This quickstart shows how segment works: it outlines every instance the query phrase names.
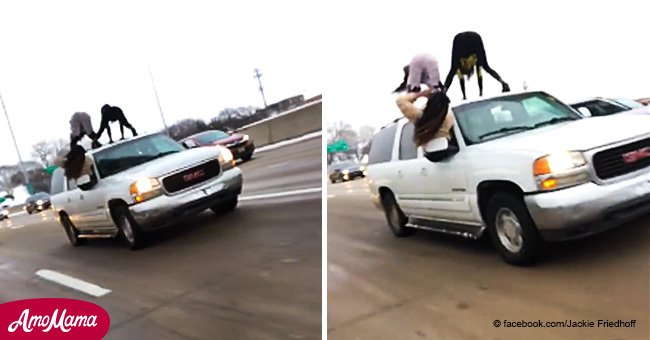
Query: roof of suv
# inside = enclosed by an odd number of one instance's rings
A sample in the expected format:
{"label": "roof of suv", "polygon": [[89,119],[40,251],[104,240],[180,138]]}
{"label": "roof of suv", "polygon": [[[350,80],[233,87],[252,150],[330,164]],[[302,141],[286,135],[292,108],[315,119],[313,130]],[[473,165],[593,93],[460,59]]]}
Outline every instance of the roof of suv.
{"label": "roof of suv", "polygon": [[103,144],[100,148],[86,150],[88,154],[92,154],[105,150],[109,149],[116,146],[136,140],[151,136],[163,134],[162,132],[155,132],[157,133],[152,133],[140,135],[131,138],[127,138],[123,140],[119,140],[112,143]]}

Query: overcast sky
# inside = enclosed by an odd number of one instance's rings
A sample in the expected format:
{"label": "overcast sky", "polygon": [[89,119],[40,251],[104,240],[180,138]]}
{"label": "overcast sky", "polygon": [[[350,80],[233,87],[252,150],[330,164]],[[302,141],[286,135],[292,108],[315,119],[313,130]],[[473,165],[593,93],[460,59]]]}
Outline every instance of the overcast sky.
{"label": "overcast sky", "polygon": [[[349,2],[336,21],[326,32],[336,36],[336,48],[341,53],[330,53],[326,65],[326,114],[328,121],[343,120],[356,127],[365,124],[381,127],[401,114],[394,103],[395,97],[389,93],[400,83],[403,77],[402,69],[416,53],[429,52],[438,59],[443,81],[449,71],[453,37],[459,32],[472,30],[482,34],[489,63],[514,90],[522,90],[524,79],[531,88],[542,89],[566,101],[595,96],[622,96],[636,98],[650,96],[650,67],[647,61],[650,56],[650,13],[646,1],[609,1],[605,2],[565,1],[519,1],[510,3],[501,1],[466,0],[462,1],[409,1],[375,2],[370,6],[364,2]],[[484,72],[484,95],[500,94],[501,85]],[[463,99],[456,77],[448,93],[453,102]],[[468,98],[478,97],[477,78],[473,77],[466,85]]]}
{"label": "overcast sky", "polygon": [[[297,94],[309,97],[323,92],[322,67],[312,67],[315,61],[322,65],[320,16],[313,14],[318,2],[296,1],[291,4],[280,1],[113,1],[107,2],[69,1],[0,1],[0,88],[23,158],[31,158],[31,145],[42,139],[69,138],[69,116],[78,111],[90,112],[96,131],[99,127],[101,106],[106,103],[121,107],[132,124],[141,132],[155,132],[163,127],[146,65],[151,67],[165,117],[169,125],[183,118],[213,118],[222,108],[253,105],[262,108],[263,104],[253,72],[255,67],[262,69],[266,98],[269,104]],[[0,164],[15,164],[17,160],[4,115],[0,110]],[[113,137],[120,137],[118,125],[113,124]]]}

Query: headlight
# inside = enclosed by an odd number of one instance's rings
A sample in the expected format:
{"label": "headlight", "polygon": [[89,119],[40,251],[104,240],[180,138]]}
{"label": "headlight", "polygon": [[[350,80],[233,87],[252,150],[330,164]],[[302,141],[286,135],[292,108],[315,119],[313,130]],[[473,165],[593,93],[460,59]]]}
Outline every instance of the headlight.
{"label": "headlight", "polygon": [[533,173],[536,179],[537,185],[540,190],[551,190],[563,188],[584,183],[589,181],[588,164],[582,152],[574,151],[563,152],[555,153],[536,159],[533,165]]}
{"label": "headlight", "polygon": [[42,205],[43,203],[43,201],[41,200],[37,200],[36,203],[38,205]]}
{"label": "headlight", "polygon": [[9,211],[5,209],[6,210],[3,210],[1,211],[2,215],[7,216],[9,215]]}
{"label": "headlight", "polygon": [[348,169],[344,169],[343,171],[342,169],[342,173],[345,175],[349,174],[350,171]]}
{"label": "headlight", "polygon": [[243,135],[242,140],[242,142],[245,142],[249,140],[249,135]]}
{"label": "headlight", "polygon": [[131,184],[130,188],[130,192],[132,197],[137,204],[144,201],[162,195],[162,187],[158,179],[154,178],[144,178],[146,179],[141,179]]}
{"label": "headlight", "polygon": [[220,147],[220,153],[218,158],[221,166],[223,170],[226,170],[231,168],[235,166],[235,160],[233,159],[233,155],[231,151],[228,148],[224,147]]}

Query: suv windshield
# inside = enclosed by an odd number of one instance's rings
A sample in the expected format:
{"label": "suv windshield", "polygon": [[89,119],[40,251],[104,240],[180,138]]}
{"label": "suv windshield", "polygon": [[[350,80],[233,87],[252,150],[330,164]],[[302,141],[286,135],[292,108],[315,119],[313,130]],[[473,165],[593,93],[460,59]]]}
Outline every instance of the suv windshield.
{"label": "suv windshield", "polygon": [[467,145],[479,143],[508,135],[568,121],[582,119],[579,115],[570,108],[553,97],[543,92],[528,93],[501,97],[462,105],[453,109],[455,117]]}
{"label": "suv windshield", "polygon": [[642,104],[634,100],[623,98],[619,98],[614,100],[616,101],[616,102],[623,105],[628,107],[631,109],[643,108],[646,107]]}
{"label": "suv windshield", "polygon": [[222,139],[227,138],[230,136],[230,135],[222,131],[216,130],[211,130],[213,131],[208,131],[195,136],[195,138],[199,143],[203,145],[205,144],[209,144]]}
{"label": "suv windshield", "polygon": [[99,151],[94,154],[95,163],[100,176],[105,178],[155,159],[174,153],[185,150],[182,146],[172,139],[162,134],[156,134],[118,144],[118,145]]}

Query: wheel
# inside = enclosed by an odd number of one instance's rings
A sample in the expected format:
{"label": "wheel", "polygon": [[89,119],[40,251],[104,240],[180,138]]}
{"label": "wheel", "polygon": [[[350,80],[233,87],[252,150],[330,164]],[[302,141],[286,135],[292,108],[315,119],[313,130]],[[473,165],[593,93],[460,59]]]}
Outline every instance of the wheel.
{"label": "wheel", "polygon": [[406,226],[408,220],[397,203],[393,194],[390,192],[382,195],[382,203],[388,224],[391,230],[395,236],[399,237],[403,237],[411,235],[415,232],[415,229]]}
{"label": "wheel", "polygon": [[234,196],[227,201],[211,207],[210,208],[213,212],[219,214],[231,211],[235,209],[237,207],[238,203],[238,196]]}
{"label": "wheel", "polygon": [[60,220],[63,227],[66,233],[67,238],[72,246],[76,247],[87,243],[87,239],[79,238],[79,233],[67,214],[62,214]]}
{"label": "wheel", "polygon": [[115,221],[118,227],[121,236],[131,250],[136,250],[142,248],[145,242],[145,234],[139,224],[135,220],[126,206],[119,206],[114,208],[113,215]]}
{"label": "wheel", "polygon": [[252,159],[253,153],[249,153],[251,154],[248,154],[242,157],[243,162],[244,161],[248,161]]}
{"label": "wheel", "polygon": [[336,179],[330,179],[331,183],[334,184],[336,183]]}
{"label": "wheel", "polygon": [[497,250],[506,262],[515,265],[523,266],[533,264],[538,258],[542,249],[542,241],[537,229],[526,207],[521,199],[506,193],[497,193],[489,200],[487,215],[488,221],[488,230],[493,243]]}

